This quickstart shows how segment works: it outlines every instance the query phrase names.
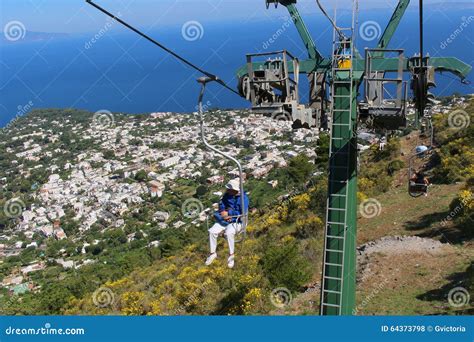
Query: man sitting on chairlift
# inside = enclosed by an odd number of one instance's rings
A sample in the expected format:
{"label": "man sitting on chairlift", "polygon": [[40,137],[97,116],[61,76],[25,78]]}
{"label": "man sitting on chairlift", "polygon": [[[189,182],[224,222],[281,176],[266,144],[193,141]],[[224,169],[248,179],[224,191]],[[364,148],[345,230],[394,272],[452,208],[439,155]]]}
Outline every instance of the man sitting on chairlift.
{"label": "man sitting on chairlift", "polygon": [[424,174],[422,171],[416,171],[410,180],[411,182],[412,190],[413,188],[415,192],[420,192],[424,193],[425,196],[427,196],[427,189],[430,183],[428,179]]}
{"label": "man sitting on chairlift", "polygon": [[216,222],[209,230],[210,248],[210,254],[205,263],[206,265],[210,265],[217,257],[216,249],[217,247],[217,238],[220,233],[225,232],[229,248],[228,268],[234,268],[234,258],[235,236],[238,233],[242,230],[242,215],[248,213],[248,205],[249,201],[247,196],[244,192],[244,209],[241,208],[240,179],[232,179],[226,186],[226,192],[220,201],[218,210],[213,214]]}

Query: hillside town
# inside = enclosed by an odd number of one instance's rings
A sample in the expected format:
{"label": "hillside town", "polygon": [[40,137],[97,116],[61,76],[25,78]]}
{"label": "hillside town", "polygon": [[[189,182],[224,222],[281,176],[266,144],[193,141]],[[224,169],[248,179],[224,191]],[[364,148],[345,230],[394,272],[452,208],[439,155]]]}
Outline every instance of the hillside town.
{"label": "hillside town", "polygon": [[[71,241],[76,249],[73,253],[64,248],[52,253],[47,263],[44,257],[31,259],[28,263],[16,268],[2,280],[1,285],[15,295],[38,289],[29,276],[37,271],[46,269],[49,264],[60,265],[65,269],[77,269],[97,262],[93,247],[101,245],[101,239],[96,237],[97,229],[102,233],[112,230],[124,230],[127,215],[137,213],[150,202],[159,201],[169,194],[179,193],[182,180],[188,180],[197,188],[204,179],[207,186],[213,189],[212,195],[219,197],[225,181],[238,176],[237,168],[201,147],[197,118],[194,114],[153,113],[149,115],[122,115],[103,111],[95,114],[86,113],[78,120],[75,112],[63,112],[53,115],[30,115],[22,119],[21,124],[5,128],[3,132],[7,138],[0,143],[9,167],[5,168],[0,183],[4,191],[26,181],[28,189],[23,197],[10,197],[3,208],[5,227],[0,234],[0,266],[6,257],[15,257],[28,250],[38,251],[34,255],[44,256],[49,241]],[[273,170],[286,167],[291,158],[302,154],[314,161],[319,131],[306,129],[292,130],[291,122],[274,120],[268,117],[258,116],[245,111],[214,111],[206,120],[206,134],[209,141],[242,161],[246,178],[265,183],[272,188],[278,187],[278,180],[269,176]],[[149,220],[160,229],[186,229],[190,225],[198,225],[207,220],[210,207],[200,206],[198,214],[189,216],[177,206],[172,210],[155,207]],[[380,135],[361,130],[359,137],[361,151],[381,142]],[[464,106],[465,98],[454,98],[448,103],[437,103],[433,111],[444,114],[455,106]],[[140,231],[126,234],[126,241],[130,243],[146,232]],[[147,246],[151,248],[160,246],[160,239],[149,241]],[[43,181],[36,181],[40,173]]]}
{"label": "hillside town", "polygon": [[[31,205],[27,205],[23,199],[13,198],[8,201],[4,211],[9,220],[9,229],[3,231],[0,237],[0,258],[18,255],[26,248],[43,248],[39,241],[50,238],[58,240],[72,239],[76,242],[80,241],[94,224],[106,222],[105,228],[122,229],[124,224],[123,216],[153,198],[159,199],[168,191],[172,191],[179,179],[196,180],[202,177],[204,169],[208,174],[206,185],[222,187],[225,181],[238,175],[238,170],[214,154],[201,148],[199,144],[200,134],[195,116],[166,113],[155,113],[138,119],[132,116],[118,115],[106,112],[95,116],[84,122],[75,122],[73,115],[51,120],[47,116],[30,121],[12,136],[12,141],[2,141],[7,156],[11,161],[11,166],[1,180],[3,190],[18,179],[17,175],[23,179],[29,179],[39,172],[45,173],[45,182],[41,184],[33,183],[28,195],[31,199]],[[290,122],[275,120],[246,113],[216,111],[212,115],[216,118],[208,121],[207,138],[231,154],[242,158],[246,176],[264,181],[276,186],[277,180],[265,179],[272,169],[286,166],[289,158],[302,154],[314,159],[318,132],[311,130],[292,131]],[[85,152],[66,154],[62,148],[55,148],[62,137],[70,132],[87,143]],[[158,211],[153,215],[163,229],[183,227],[184,222],[178,218],[174,222],[169,220],[170,212]],[[20,286],[23,291],[29,289],[22,285],[22,277],[18,272],[2,281],[3,286]],[[66,268],[79,267],[93,260],[71,261],[59,257],[54,261]],[[79,228],[69,236],[62,227],[68,212]],[[44,263],[35,261],[19,271],[24,275],[47,267]],[[204,220],[207,209],[203,209],[192,223]],[[81,248],[84,253],[89,243],[84,241]],[[286,138],[291,135],[291,141]]]}

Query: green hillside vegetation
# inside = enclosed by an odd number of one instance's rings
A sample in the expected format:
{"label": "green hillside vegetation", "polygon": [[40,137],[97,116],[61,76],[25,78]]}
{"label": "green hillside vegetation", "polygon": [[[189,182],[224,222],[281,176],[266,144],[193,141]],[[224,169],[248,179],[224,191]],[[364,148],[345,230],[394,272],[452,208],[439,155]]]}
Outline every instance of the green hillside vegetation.
{"label": "green hillside vegetation", "polygon": [[[248,238],[238,245],[236,266],[235,270],[228,270],[225,263],[227,252],[223,238],[220,242],[219,260],[209,268],[203,265],[207,252],[207,236],[199,243],[187,246],[184,252],[162,259],[143,269],[133,272],[130,276],[114,281],[105,282],[101,288],[80,299],[72,298],[62,312],[69,314],[129,314],[133,315],[216,314],[268,314],[275,310],[271,294],[274,289],[287,288],[294,297],[307,291],[311,285],[319,282],[321,265],[326,191],[326,173],[310,181],[307,190],[276,205],[270,204],[260,209],[251,216],[248,231]],[[364,165],[376,165],[378,169],[363,173],[365,178],[370,186],[363,186],[361,196],[377,194],[387,189],[393,177],[393,172],[388,166],[400,156],[399,138],[395,137],[389,140],[388,148],[382,153],[375,148],[364,156]],[[298,310],[299,314],[318,314],[318,295],[312,292],[313,299]],[[95,302],[100,293],[109,290],[113,293],[113,302],[105,308],[98,307]],[[304,166],[288,173],[300,182],[308,172]],[[318,158],[317,166],[326,164]],[[323,138],[322,150],[327,139]],[[292,162],[288,168],[292,171]]]}
{"label": "green hillside vegetation", "polygon": [[[179,229],[155,230],[148,225],[155,206],[168,210],[181,205],[181,194],[199,197],[207,206],[213,202],[212,189],[184,182],[172,193],[127,218],[124,230],[110,230],[90,236],[91,240],[98,237],[104,242],[89,249],[87,253],[98,256],[99,263],[66,272],[60,266],[36,273],[32,280],[42,284],[41,292],[0,298],[1,314],[185,315],[319,314],[319,294],[327,185],[325,173],[313,177],[314,166],[303,156],[291,161],[288,167],[273,170],[269,178],[279,180],[279,186],[274,189],[265,182],[250,180],[248,184],[252,206],[257,208],[251,215],[247,238],[236,245],[236,267],[231,271],[226,266],[227,246],[222,237],[219,241],[217,261],[209,267],[203,266],[208,250],[208,237],[204,226]],[[390,264],[411,265],[405,256],[390,259],[378,254],[376,261],[381,268],[368,281],[358,284],[358,305],[370,296],[371,300],[357,314],[460,314],[473,311],[470,307],[457,310],[447,308],[445,295],[453,286],[462,286],[468,289],[474,299],[474,275],[472,239],[474,208],[472,197],[474,182],[474,129],[472,124],[463,130],[449,128],[447,115],[437,115],[434,119],[437,148],[427,165],[434,184],[432,192],[427,198],[410,199],[404,187],[394,189],[393,183],[406,172],[407,161],[404,149],[406,136],[391,136],[384,151],[372,148],[361,156],[358,201],[374,197],[388,208],[402,208],[395,219],[395,210],[386,209],[387,213],[371,220],[359,218],[359,244],[388,235],[417,235],[449,242],[456,250],[439,258],[419,255],[412,259],[422,266],[403,269],[403,274],[391,275]],[[326,170],[328,139],[322,135],[318,147],[317,170]],[[284,287],[291,292],[294,301],[281,309],[271,292]],[[61,241],[49,245],[50,249],[77,248],[73,242]],[[127,233],[142,231],[148,234],[130,243],[126,242]],[[437,262],[444,267],[435,280],[431,273]],[[34,250],[22,254],[16,261],[19,266],[28,259],[28,253],[39,253]],[[147,243],[155,239],[162,241],[158,248],[147,247]],[[474,121],[474,100],[466,110]],[[388,285],[374,293],[381,280],[386,280]],[[457,212],[450,220],[443,221],[452,211]],[[398,283],[399,277],[407,277],[403,283]],[[294,189],[288,198],[283,195]]]}

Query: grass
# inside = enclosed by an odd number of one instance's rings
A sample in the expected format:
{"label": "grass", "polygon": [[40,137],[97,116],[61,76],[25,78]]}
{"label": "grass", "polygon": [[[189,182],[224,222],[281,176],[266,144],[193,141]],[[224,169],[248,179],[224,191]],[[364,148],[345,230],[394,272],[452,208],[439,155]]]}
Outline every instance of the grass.
{"label": "grass", "polygon": [[387,258],[376,257],[372,264],[374,276],[368,278],[358,286],[357,297],[358,315],[449,315],[463,313],[473,308],[467,306],[456,308],[449,305],[447,297],[450,290],[458,285],[465,275],[465,271],[474,255],[472,250],[468,252],[459,247],[452,247],[450,251],[436,256],[422,254],[400,255]]}
{"label": "grass", "polygon": [[429,232],[438,231],[441,227],[441,222],[449,212],[449,205],[455,197],[461,186],[457,184],[449,185],[434,185],[430,188],[428,197],[411,198],[408,194],[406,187],[393,189],[377,198],[381,205],[381,210],[379,215],[373,218],[365,218],[360,216],[358,222],[358,243],[361,244],[378,239],[384,236],[391,235],[418,235]]}
{"label": "grass", "polygon": [[464,314],[472,310],[472,306],[457,308],[450,306],[447,299],[449,291],[460,284],[466,277],[466,269],[474,258],[474,249],[469,244],[461,245],[449,235],[443,234],[451,228],[441,226],[441,222],[449,213],[449,205],[461,187],[460,183],[447,185],[433,185],[430,189],[428,197],[411,198],[407,193],[405,187],[399,187],[377,197],[382,209],[379,216],[369,219],[360,217],[358,221],[358,244],[379,239],[384,236],[399,235],[414,235],[438,239],[442,242],[449,242],[442,253],[434,255],[425,252],[393,255],[375,254],[371,256],[371,275],[358,285],[357,295],[358,315],[439,315]]}

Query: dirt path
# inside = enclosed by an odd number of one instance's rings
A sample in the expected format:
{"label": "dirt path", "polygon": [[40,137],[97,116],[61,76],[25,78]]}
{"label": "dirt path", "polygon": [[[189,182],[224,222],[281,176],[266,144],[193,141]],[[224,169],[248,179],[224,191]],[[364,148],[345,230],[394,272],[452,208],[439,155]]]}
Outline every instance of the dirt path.
{"label": "dirt path", "polygon": [[433,257],[450,252],[452,252],[453,247],[449,244],[444,244],[436,240],[428,238],[422,238],[415,236],[386,236],[376,241],[372,241],[361,245],[357,248],[358,280],[363,281],[372,276],[373,261],[379,259],[373,255],[382,256],[389,259],[394,256],[398,256],[418,254],[423,254],[429,257]]}

